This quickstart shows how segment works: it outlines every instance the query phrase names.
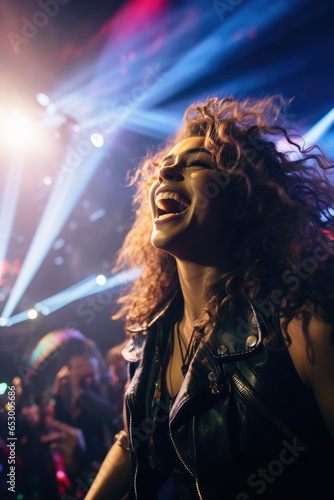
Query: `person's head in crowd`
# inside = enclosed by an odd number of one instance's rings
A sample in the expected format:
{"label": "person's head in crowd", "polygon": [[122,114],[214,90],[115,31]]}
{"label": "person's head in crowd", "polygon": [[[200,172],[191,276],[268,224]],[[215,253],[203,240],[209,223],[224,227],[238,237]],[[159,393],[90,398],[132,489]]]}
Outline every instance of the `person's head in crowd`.
{"label": "person's head in crowd", "polygon": [[126,383],[127,377],[127,363],[122,355],[122,349],[127,345],[127,340],[113,347],[107,351],[106,356],[106,360],[109,367],[109,371],[111,379],[111,383],[114,385],[121,385]]}

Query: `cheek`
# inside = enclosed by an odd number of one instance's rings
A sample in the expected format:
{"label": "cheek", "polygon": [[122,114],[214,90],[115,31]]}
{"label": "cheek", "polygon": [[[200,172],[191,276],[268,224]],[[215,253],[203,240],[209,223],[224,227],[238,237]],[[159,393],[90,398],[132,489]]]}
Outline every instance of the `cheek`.
{"label": "cheek", "polygon": [[193,190],[198,194],[199,192],[201,198],[206,200],[209,202],[215,199],[220,197],[224,192],[228,191],[229,182],[229,178],[227,178],[225,172],[221,171],[221,172],[200,171],[198,172],[194,172],[191,176],[191,181]]}
{"label": "cheek", "polygon": [[207,197],[210,200],[215,200],[221,198],[226,198],[228,195],[230,190],[229,187],[229,178],[224,171],[220,171],[222,172],[217,172],[208,174],[206,178],[202,184],[202,191],[203,195]]}
{"label": "cheek", "polygon": [[230,179],[224,171],[213,174],[207,181],[203,187],[203,193],[213,210],[215,210],[217,214],[225,214],[227,215],[232,213],[232,207],[231,192]]}
{"label": "cheek", "polygon": [[196,191],[196,210],[199,216],[202,212],[202,217],[213,217],[216,219],[224,219],[232,214],[230,194],[228,189],[224,187],[221,187],[210,178],[207,182],[203,183]]}

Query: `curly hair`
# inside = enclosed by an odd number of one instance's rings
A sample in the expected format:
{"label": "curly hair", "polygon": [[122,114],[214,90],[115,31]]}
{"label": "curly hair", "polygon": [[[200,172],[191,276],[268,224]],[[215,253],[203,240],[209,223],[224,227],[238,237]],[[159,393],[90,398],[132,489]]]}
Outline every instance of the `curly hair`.
{"label": "curly hair", "polygon": [[116,265],[117,270],[142,266],[142,273],[129,290],[118,302],[120,306],[115,318],[126,317],[126,326],[147,323],[171,298],[180,287],[174,257],[152,246],[150,240],[152,223],[147,192],[157,175],[157,170],[163,158],[173,145],[192,136],[205,137],[205,146],[211,153],[218,170],[228,177],[235,198],[237,231],[233,242],[233,265],[227,270],[222,267],[211,278],[206,291],[206,314],[197,319],[197,327],[208,332],[223,319],[227,306],[232,310],[240,295],[251,301],[262,315],[272,316],[279,306],[286,319],[284,329],[292,318],[305,304],[310,303],[326,322],[334,322],[333,301],[334,295],[333,272],[334,243],[332,238],[334,223],[334,190],[328,175],[333,165],[317,146],[305,148],[300,136],[289,133],[284,117],[287,102],[279,95],[258,100],[250,99],[239,101],[232,97],[221,99],[215,98],[187,107],[181,129],[154,153],[149,153],[133,179],[137,186],[134,198],[135,219],[119,253]]}

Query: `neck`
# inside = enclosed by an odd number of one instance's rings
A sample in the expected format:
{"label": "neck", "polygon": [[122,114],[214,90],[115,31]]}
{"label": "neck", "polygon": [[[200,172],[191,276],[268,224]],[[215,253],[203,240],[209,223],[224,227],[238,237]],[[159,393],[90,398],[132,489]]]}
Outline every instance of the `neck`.
{"label": "neck", "polygon": [[192,262],[177,261],[177,266],[179,279],[184,302],[183,316],[179,326],[188,342],[193,332],[193,325],[202,312],[205,304],[205,294],[208,278],[218,268],[207,266],[199,265]]}

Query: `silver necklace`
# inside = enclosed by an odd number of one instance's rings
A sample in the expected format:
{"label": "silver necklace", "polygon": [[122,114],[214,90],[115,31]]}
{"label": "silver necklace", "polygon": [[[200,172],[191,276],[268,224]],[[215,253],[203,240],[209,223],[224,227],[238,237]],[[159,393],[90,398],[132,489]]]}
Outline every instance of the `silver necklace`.
{"label": "silver necklace", "polygon": [[[192,354],[191,349],[192,349],[195,331],[195,329],[194,328],[189,342],[187,346],[186,347],[186,342],[185,340],[182,336],[180,332],[180,328],[179,328],[181,320],[179,320],[176,325],[176,331],[179,345],[182,362],[181,370],[184,378],[188,368],[191,360]],[[185,353],[183,349],[183,348],[186,348]]]}

